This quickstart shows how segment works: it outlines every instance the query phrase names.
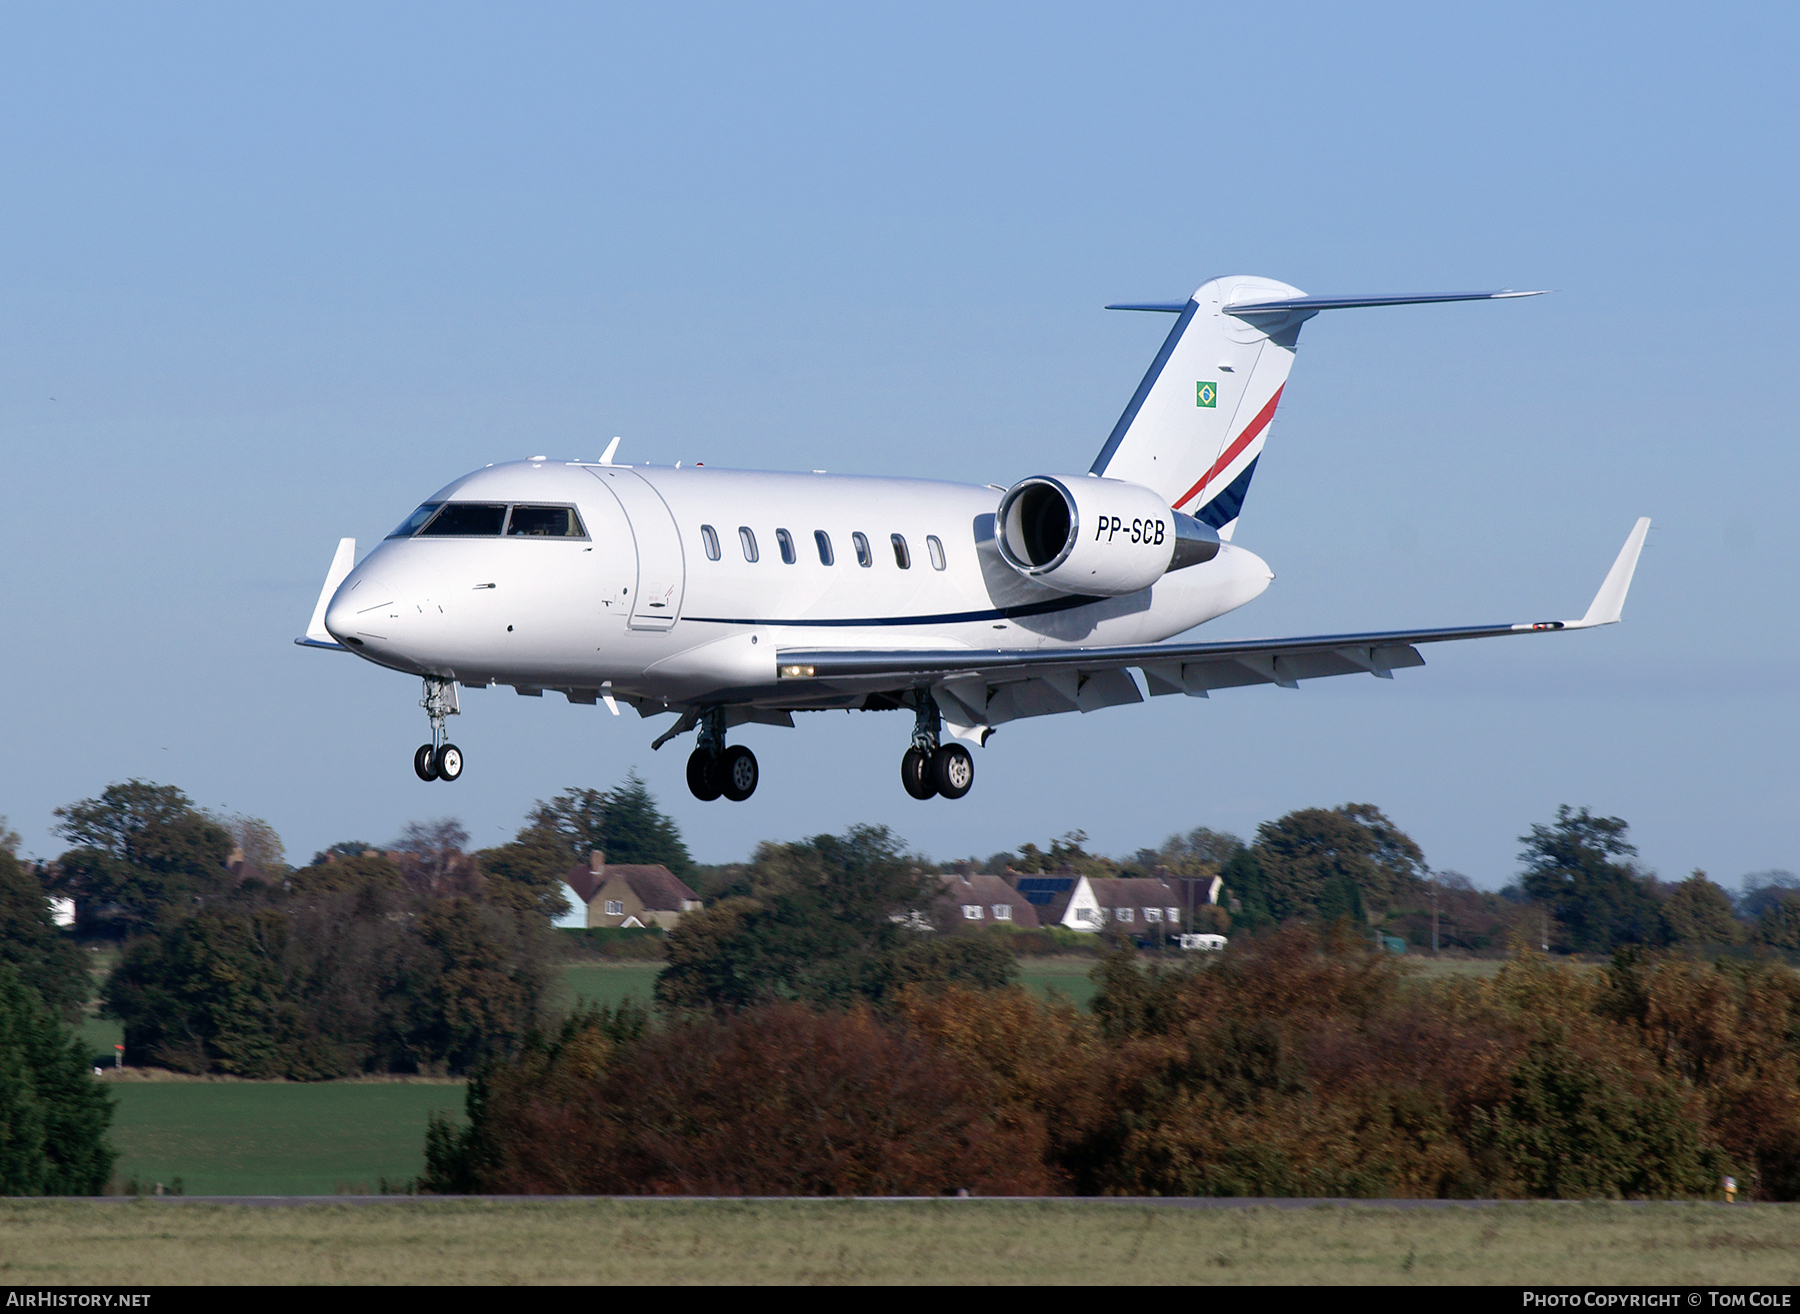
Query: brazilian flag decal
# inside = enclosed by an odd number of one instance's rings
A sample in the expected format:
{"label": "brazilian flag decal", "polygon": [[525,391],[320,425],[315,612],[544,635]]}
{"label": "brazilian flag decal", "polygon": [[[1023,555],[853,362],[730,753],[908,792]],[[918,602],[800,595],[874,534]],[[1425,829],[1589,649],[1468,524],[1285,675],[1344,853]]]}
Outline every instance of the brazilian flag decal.
{"label": "brazilian flag decal", "polygon": [[1215,382],[1203,381],[1196,384],[1197,406],[1203,408],[1215,408],[1217,400],[1217,386]]}

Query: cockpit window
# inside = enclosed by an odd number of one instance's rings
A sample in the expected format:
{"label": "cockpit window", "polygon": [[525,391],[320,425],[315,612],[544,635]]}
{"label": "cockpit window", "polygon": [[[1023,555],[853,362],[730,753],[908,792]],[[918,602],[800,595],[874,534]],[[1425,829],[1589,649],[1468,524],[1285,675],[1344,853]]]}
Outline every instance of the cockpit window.
{"label": "cockpit window", "polygon": [[573,508],[565,507],[517,505],[512,508],[506,536],[551,537],[580,538],[585,536],[579,517]]}
{"label": "cockpit window", "polygon": [[505,519],[506,508],[504,504],[449,503],[419,531],[420,536],[499,536]]}
{"label": "cockpit window", "polygon": [[422,505],[413,513],[394,531],[388,537],[392,539],[409,537],[418,531],[443,504],[437,503],[427,503]]}

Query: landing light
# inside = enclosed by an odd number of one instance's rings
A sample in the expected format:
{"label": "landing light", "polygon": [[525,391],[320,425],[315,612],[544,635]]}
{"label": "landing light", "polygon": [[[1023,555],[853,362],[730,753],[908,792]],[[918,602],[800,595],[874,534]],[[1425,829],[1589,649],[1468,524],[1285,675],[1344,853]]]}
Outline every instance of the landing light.
{"label": "landing light", "polygon": [[778,668],[778,678],[812,678],[815,673],[815,668],[810,665],[783,665]]}

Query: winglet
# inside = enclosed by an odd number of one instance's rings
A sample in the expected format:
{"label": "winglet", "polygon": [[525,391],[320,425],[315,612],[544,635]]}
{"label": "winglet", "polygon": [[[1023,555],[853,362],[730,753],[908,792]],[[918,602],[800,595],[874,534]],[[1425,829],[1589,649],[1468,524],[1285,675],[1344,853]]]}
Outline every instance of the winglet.
{"label": "winglet", "polygon": [[1638,519],[1585,615],[1578,621],[1567,622],[1567,628],[1584,628],[1615,623],[1621,619],[1623,606],[1651,521],[1646,517]]}
{"label": "winglet", "polygon": [[298,645],[344,650],[325,628],[325,615],[331,599],[355,565],[356,539],[343,537],[339,543],[304,638],[295,640]]}

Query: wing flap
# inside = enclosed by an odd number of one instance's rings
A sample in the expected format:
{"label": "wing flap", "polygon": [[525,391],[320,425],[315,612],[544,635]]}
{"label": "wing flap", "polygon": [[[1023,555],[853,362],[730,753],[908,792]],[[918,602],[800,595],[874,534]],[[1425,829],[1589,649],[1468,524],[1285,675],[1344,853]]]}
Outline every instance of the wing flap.
{"label": "wing flap", "polygon": [[[1651,523],[1647,517],[1638,519],[1582,619],[1206,643],[1126,645],[1091,648],[918,650],[780,649],[776,655],[779,681],[822,683],[845,689],[899,688],[953,684],[972,690],[979,682],[998,686],[994,698],[1017,682],[1041,683],[1042,689],[1014,692],[1012,700],[1022,706],[1061,700],[1066,711],[1078,708],[1083,684],[1104,673],[1142,669],[1152,693],[1195,692],[1264,682],[1293,687],[1298,680],[1362,672],[1389,679],[1393,670],[1425,664],[1417,644],[1589,628],[1618,622]],[[1139,701],[1114,682],[1096,690],[1091,699],[1101,706],[1117,704],[1098,700],[1116,695],[1119,701]]]}
{"label": "wing flap", "polygon": [[[777,654],[778,682],[814,696],[823,688],[851,694],[893,693],[926,687],[935,690],[953,721],[979,738],[980,729],[1017,719],[1140,702],[1145,694],[1207,696],[1211,690],[1267,684],[1296,688],[1302,680],[1361,673],[1391,679],[1394,671],[1424,665],[1420,644],[1580,629],[1618,622],[1649,525],[1648,519],[1638,520],[1582,619],[1204,643],[1128,645],[1089,648],[925,650],[780,649]],[[1142,672],[1144,690],[1130,672]]]}
{"label": "wing flap", "polygon": [[[903,686],[961,679],[981,679],[994,683],[1067,673],[1077,675],[1180,662],[1184,673],[1203,665],[1208,688],[1274,682],[1278,678],[1311,678],[1424,664],[1412,645],[1574,628],[1573,622],[1526,623],[1192,644],[1161,644],[1034,650],[909,650],[781,649],[777,657],[782,681],[802,680],[852,684],[868,681],[895,682]],[[1364,665],[1344,653],[1376,653]],[[1262,665],[1274,657],[1282,660],[1281,668]]]}

